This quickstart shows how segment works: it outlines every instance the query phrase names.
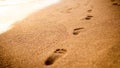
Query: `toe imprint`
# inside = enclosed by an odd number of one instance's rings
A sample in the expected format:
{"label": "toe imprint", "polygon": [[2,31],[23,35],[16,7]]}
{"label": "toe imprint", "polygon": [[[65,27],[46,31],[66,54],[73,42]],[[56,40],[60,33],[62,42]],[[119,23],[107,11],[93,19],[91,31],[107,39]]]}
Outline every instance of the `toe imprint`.
{"label": "toe imprint", "polygon": [[57,50],[53,52],[55,53],[59,53],[63,54],[66,53],[67,50],[65,49],[55,49]]}
{"label": "toe imprint", "polygon": [[58,59],[64,55],[66,55],[64,54],[68,51],[65,49],[56,49],[53,53],[53,54],[49,56],[45,62],[45,65],[51,65]]}
{"label": "toe imprint", "polygon": [[73,35],[78,35],[80,33],[81,29],[85,29],[83,28],[77,28],[73,30]]}

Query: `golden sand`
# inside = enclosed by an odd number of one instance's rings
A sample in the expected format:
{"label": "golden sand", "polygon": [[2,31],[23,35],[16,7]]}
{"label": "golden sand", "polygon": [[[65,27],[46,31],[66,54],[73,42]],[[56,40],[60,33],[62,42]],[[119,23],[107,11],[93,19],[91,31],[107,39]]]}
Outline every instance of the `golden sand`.
{"label": "golden sand", "polygon": [[62,0],[61,3],[57,4],[36,12],[31,15],[25,19],[14,24],[14,27],[10,30],[0,35],[0,68],[120,68],[120,0]]}

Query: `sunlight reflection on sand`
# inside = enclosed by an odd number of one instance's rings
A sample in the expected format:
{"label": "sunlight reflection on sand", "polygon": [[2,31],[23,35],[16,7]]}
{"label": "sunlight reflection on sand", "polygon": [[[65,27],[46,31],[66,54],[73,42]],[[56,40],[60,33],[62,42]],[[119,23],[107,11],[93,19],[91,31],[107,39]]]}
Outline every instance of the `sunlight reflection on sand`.
{"label": "sunlight reflection on sand", "polygon": [[12,24],[14,24],[16,22],[25,18],[32,13],[38,10],[42,9],[46,7],[57,3],[61,1],[59,0],[28,0],[24,1],[18,0],[3,0],[5,1],[1,0],[0,3],[0,34],[1,34],[7,31],[12,28]]}

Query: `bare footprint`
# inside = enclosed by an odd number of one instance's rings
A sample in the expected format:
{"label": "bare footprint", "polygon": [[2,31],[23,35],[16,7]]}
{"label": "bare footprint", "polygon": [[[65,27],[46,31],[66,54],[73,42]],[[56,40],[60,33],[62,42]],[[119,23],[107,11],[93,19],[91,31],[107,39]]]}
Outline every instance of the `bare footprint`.
{"label": "bare footprint", "polygon": [[90,13],[91,11],[92,13],[92,9],[90,9],[86,11]]}
{"label": "bare footprint", "polygon": [[57,60],[66,54],[67,50],[65,49],[56,49],[53,53],[53,54],[49,56],[45,62],[45,65],[51,65]]}
{"label": "bare footprint", "polygon": [[120,5],[116,2],[115,2],[111,5],[117,5],[115,6]]}
{"label": "bare footprint", "polygon": [[85,29],[83,28],[75,28],[73,31],[73,35],[78,35],[82,29]]}
{"label": "bare footprint", "polygon": [[87,15],[89,16],[85,17],[86,20],[90,20],[93,16],[91,15]]}
{"label": "bare footprint", "polygon": [[111,0],[113,6],[120,6],[120,3],[118,2],[116,1],[118,0]]}
{"label": "bare footprint", "polygon": [[65,11],[68,13],[72,13],[71,12],[73,9],[74,8],[69,8]]}

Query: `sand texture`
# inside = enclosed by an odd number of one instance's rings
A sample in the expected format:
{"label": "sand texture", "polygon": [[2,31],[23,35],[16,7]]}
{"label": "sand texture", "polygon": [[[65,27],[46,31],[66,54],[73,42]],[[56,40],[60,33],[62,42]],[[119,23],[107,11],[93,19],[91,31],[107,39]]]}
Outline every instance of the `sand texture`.
{"label": "sand texture", "polygon": [[60,3],[56,4],[34,13],[25,19],[14,24],[14,27],[10,30],[0,35],[0,68],[120,68],[120,0],[62,0]]}

